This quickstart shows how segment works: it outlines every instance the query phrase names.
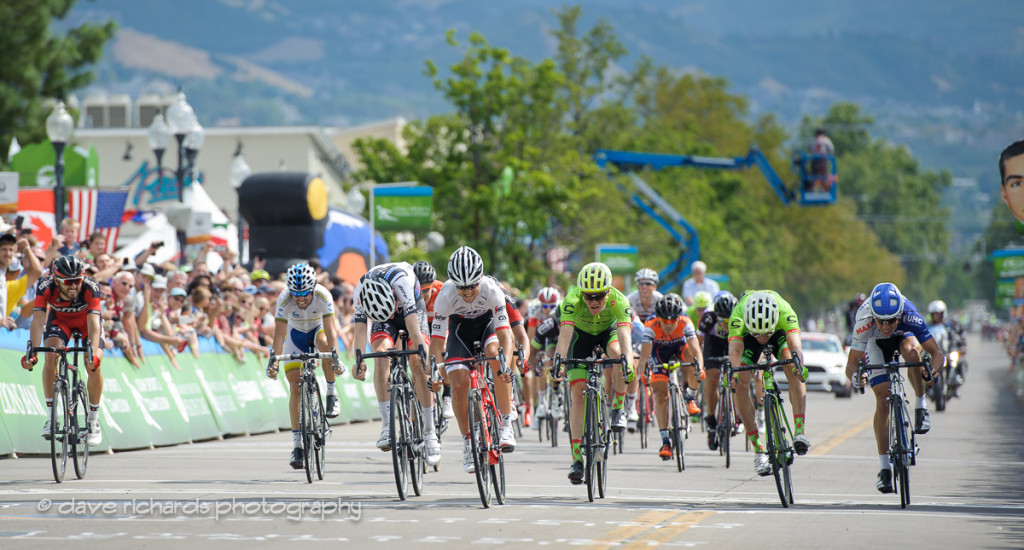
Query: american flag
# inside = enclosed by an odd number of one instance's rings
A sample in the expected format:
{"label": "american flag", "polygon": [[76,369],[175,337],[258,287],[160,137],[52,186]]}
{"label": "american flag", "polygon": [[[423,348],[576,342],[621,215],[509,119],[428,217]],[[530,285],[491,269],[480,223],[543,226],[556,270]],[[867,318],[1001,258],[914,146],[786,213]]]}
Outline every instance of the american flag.
{"label": "american flag", "polygon": [[85,240],[93,231],[100,231],[106,235],[106,252],[113,253],[116,248],[116,244],[129,191],[121,190],[71,189],[69,193],[69,217],[78,220],[81,224],[78,238],[80,242]]}

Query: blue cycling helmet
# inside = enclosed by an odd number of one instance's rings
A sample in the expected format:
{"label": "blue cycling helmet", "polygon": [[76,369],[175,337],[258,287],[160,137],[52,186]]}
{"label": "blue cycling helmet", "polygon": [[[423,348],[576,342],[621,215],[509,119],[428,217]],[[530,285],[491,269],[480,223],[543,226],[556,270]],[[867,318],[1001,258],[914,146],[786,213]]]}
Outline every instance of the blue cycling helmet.
{"label": "blue cycling helmet", "polygon": [[869,297],[870,303],[870,309],[874,318],[881,320],[889,320],[899,318],[903,312],[905,301],[898,288],[893,283],[879,283],[873,289]]}
{"label": "blue cycling helmet", "polygon": [[316,274],[314,269],[306,263],[297,263],[289,268],[286,275],[287,289],[294,294],[303,295],[312,291],[316,284]]}

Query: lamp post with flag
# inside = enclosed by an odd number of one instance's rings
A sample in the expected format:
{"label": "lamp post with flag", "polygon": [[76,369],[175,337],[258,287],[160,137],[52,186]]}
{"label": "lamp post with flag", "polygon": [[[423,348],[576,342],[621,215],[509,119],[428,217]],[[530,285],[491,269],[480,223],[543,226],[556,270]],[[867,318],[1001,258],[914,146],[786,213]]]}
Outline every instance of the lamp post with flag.
{"label": "lamp post with flag", "polygon": [[64,165],[63,153],[66,145],[72,137],[74,121],[66,109],[63,101],[58,100],[53,110],[46,120],[46,129],[48,137],[54,149],[56,157],[54,167],[55,183],[54,187],[55,209],[55,225],[59,228],[64,216],[64,187],[63,183]]}

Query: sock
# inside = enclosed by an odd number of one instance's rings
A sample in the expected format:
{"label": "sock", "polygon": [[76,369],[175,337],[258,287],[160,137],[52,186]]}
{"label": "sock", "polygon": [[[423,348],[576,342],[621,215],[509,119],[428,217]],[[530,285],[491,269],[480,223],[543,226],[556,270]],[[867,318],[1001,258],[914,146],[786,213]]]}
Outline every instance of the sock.
{"label": "sock", "polygon": [[686,401],[693,401],[696,397],[696,390],[688,387],[684,388],[684,397]]}
{"label": "sock", "polygon": [[804,434],[805,414],[798,415],[794,414],[794,435]]}
{"label": "sock", "polygon": [[615,392],[612,407],[613,410],[621,410],[623,407],[625,397],[625,393],[621,393]]}
{"label": "sock", "polygon": [[337,396],[337,392],[335,382],[327,382],[326,387],[326,394],[329,395]]}
{"label": "sock", "polygon": [[444,384],[443,387],[442,393],[442,397],[451,397],[451,389],[450,384]]}
{"label": "sock", "polygon": [[390,401],[379,401],[378,404],[381,415],[382,421],[382,425],[385,429],[389,426],[390,418]]}
{"label": "sock", "polygon": [[572,439],[571,442],[573,460],[576,462],[581,462],[582,460],[581,439]]}
{"label": "sock", "polygon": [[746,435],[751,442],[752,446],[757,450],[755,451],[761,453],[766,452],[759,442],[758,431],[754,430],[755,431],[748,431]]}
{"label": "sock", "polygon": [[293,442],[293,448],[301,448],[302,444],[301,439],[301,432],[298,430],[292,430]]}
{"label": "sock", "polygon": [[421,411],[424,423],[423,435],[429,435],[433,434],[435,429],[434,420],[434,407],[433,405],[425,407],[421,405]]}
{"label": "sock", "polygon": [[925,409],[927,408],[926,401],[926,395],[922,395],[917,397],[916,408],[921,409]]}
{"label": "sock", "polygon": [[51,398],[47,398],[45,399],[45,403],[47,408],[51,408],[52,406],[53,400],[52,396]]}
{"label": "sock", "polygon": [[627,411],[634,411],[637,397],[637,392],[627,394],[625,403],[625,407]]}
{"label": "sock", "polygon": [[501,427],[510,427],[511,425],[511,415],[509,414],[502,414],[500,417]]}
{"label": "sock", "polygon": [[878,455],[881,469],[891,470],[891,465],[888,456],[884,454]]}
{"label": "sock", "polygon": [[664,429],[666,430],[660,430],[660,434],[663,442],[663,445],[669,445],[670,443],[670,430]]}
{"label": "sock", "polygon": [[99,404],[94,404],[90,403],[89,408],[88,418],[88,422],[94,422],[98,419],[98,414]]}

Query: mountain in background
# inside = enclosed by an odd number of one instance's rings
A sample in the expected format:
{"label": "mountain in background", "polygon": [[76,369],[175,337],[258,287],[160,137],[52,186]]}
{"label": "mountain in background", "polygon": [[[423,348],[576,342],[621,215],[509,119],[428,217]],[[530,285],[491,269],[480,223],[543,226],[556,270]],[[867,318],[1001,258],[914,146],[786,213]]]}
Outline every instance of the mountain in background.
{"label": "mountain in background", "polygon": [[[601,18],[609,20],[629,52],[628,65],[644,54],[660,64],[729,78],[735,92],[750,97],[752,116],[774,111],[782,123],[794,129],[804,113],[820,117],[836,100],[854,101],[876,119],[874,134],[909,147],[928,169],[949,169],[959,181],[954,202],[969,226],[983,222],[999,183],[993,169],[999,149],[1024,133],[1024,17],[1016,0],[864,0],[856,2],[733,0],[649,0],[636,2],[581,0],[584,30]],[[459,55],[445,43],[445,30],[456,28],[461,39],[474,30],[515,54],[536,60],[553,55],[556,44],[548,32],[557,24],[550,1],[481,2],[468,0],[386,0],[373,3],[339,2],[335,0],[272,1],[266,0],[98,0],[77,3],[67,23],[113,18],[122,27],[98,69],[96,90],[114,93],[167,92],[182,84],[205,125],[313,124],[344,125],[400,115],[414,119],[448,109],[423,72],[426,58],[445,68]]]}

